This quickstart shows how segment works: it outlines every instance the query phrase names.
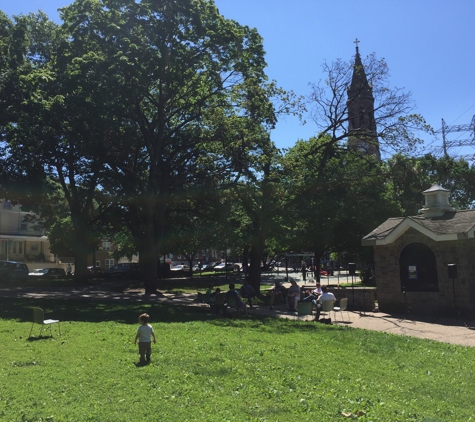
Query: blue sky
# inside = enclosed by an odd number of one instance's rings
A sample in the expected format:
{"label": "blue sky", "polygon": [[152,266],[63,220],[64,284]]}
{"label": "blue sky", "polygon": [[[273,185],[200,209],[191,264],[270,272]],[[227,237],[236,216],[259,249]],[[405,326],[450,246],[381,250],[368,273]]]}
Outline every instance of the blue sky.
{"label": "blue sky", "polygon": [[[301,95],[308,95],[310,91],[308,84],[322,79],[321,65],[325,61],[330,63],[338,58],[349,61],[355,53],[354,40],[358,37],[361,56],[375,52],[378,58],[385,58],[390,70],[390,85],[410,91],[417,105],[416,112],[421,114],[434,129],[440,129],[442,117],[448,125],[469,124],[475,112],[475,80],[473,76],[475,65],[475,56],[473,48],[475,43],[475,0],[293,0],[215,0],[220,12],[226,17],[257,29],[264,39],[269,78],[277,81],[280,86]],[[298,139],[307,139],[317,133],[317,128],[309,118],[303,127],[297,119],[289,117],[281,120],[271,135],[279,148],[292,147]],[[0,9],[10,16],[15,14],[35,12],[40,8],[54,20],[58,20],[57,9],[72,2],[68,0],[2,0]],[[448,151],[453,155],[475,153],[472,147]],[[441,146],[441,138],[433,142],[427,136],[427,150]],[[469,133],[453,133],[448,136],[449,140],[469,138]]]}

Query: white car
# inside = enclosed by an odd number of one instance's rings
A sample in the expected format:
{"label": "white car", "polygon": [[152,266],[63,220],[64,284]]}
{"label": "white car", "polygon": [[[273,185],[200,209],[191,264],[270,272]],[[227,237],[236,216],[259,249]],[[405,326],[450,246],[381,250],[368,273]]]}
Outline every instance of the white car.
{"label": "white car", "polygon": [[172,271],[187,270],[189,270],[190,267],[188,265],[184,264],[179,264],[181,265],[173,265],[171,268]]}
{"label": "white car", "polygon": [[222,271],[233,271],[234,269],[235,264],[230,262],[226,263],[222,263],[217,265],[212,269],[217,272]]}

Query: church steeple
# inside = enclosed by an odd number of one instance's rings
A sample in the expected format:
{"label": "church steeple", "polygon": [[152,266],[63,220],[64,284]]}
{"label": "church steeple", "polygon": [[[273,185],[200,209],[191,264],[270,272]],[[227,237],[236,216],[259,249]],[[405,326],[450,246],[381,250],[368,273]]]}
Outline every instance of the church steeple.
{"label": "church steeple", "polygon": [[348,130],[350,135],[348,143],[349,147],[373,155],[380,161],[379,142],[377,136],[377,131],[374,113],[374,99],[372,91],[372,87],[368,82],[364,67],[361,60],[358,44],[359,40],[355,39],[356,48],[356,52],[351,83],[347,90]]}

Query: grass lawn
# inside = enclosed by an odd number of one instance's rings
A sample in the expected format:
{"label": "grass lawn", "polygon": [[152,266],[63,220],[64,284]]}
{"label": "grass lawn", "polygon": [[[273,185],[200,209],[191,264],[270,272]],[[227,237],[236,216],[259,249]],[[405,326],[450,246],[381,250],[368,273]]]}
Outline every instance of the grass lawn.
{"label": "grass lawn", "polygon": [[[215,319],[208,314],[206,308],[92,301],[0,299],[0,420],[15,421],[308,421],[468,421],[473,420],[475,349],[471,348],[342,327],[269,318]],[[153,345],[152,364],[136,368],[138,359],[137,347],[133,345],[138,315],[144,311],[150,314],[157,338],[157,344]],[[53,326],[54,338],[27,339],[31,325],[28,321],[32,306],[44,307],[47,318],[60,319],[62,336],[57,336],[57,324]]]}

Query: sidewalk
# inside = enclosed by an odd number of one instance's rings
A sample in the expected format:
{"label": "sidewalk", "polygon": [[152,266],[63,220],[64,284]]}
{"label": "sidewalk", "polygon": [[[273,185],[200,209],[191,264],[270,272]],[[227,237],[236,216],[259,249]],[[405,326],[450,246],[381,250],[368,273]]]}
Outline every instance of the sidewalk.
{"label": "sidewalk", "polygon": [[[385,332],[390,334],[403,335],[466,346],[475,347],[475,321],[459,319],[441,318],[437,319],[412,315],[391,315],[380,312],[367,312],[361,314],[357,312],[349,312],[349,320],[346,311],[342,314],[331,315],[333,324],[354,328]],[[114,291],[114,285],[109,283],[92,286],[82,286],[74,288],[42,288],[41,292],[32,287],[0,287],[0,297],[66,299],[102,300],[176,304],[187,306],[202,306],[195,301],[196,294],[170,294],[166,293],[161,297],[154,295],[145,295],[142,289],[129,290],[125,292]],[[279,318],[283,318],[306,321],[314,321],[314,315],[298,317],[295,313],[289,313],[285,304],[277,304],[272,311],[266,306],[255,307],[249,310],[249,315],[256,315]],[[275,277],[267,277],[263,285],[270,285]],[[282,280],[286,274],[276,273],[276,278]],[[304,284],[302,280],[298,280],[300,285]]]}

